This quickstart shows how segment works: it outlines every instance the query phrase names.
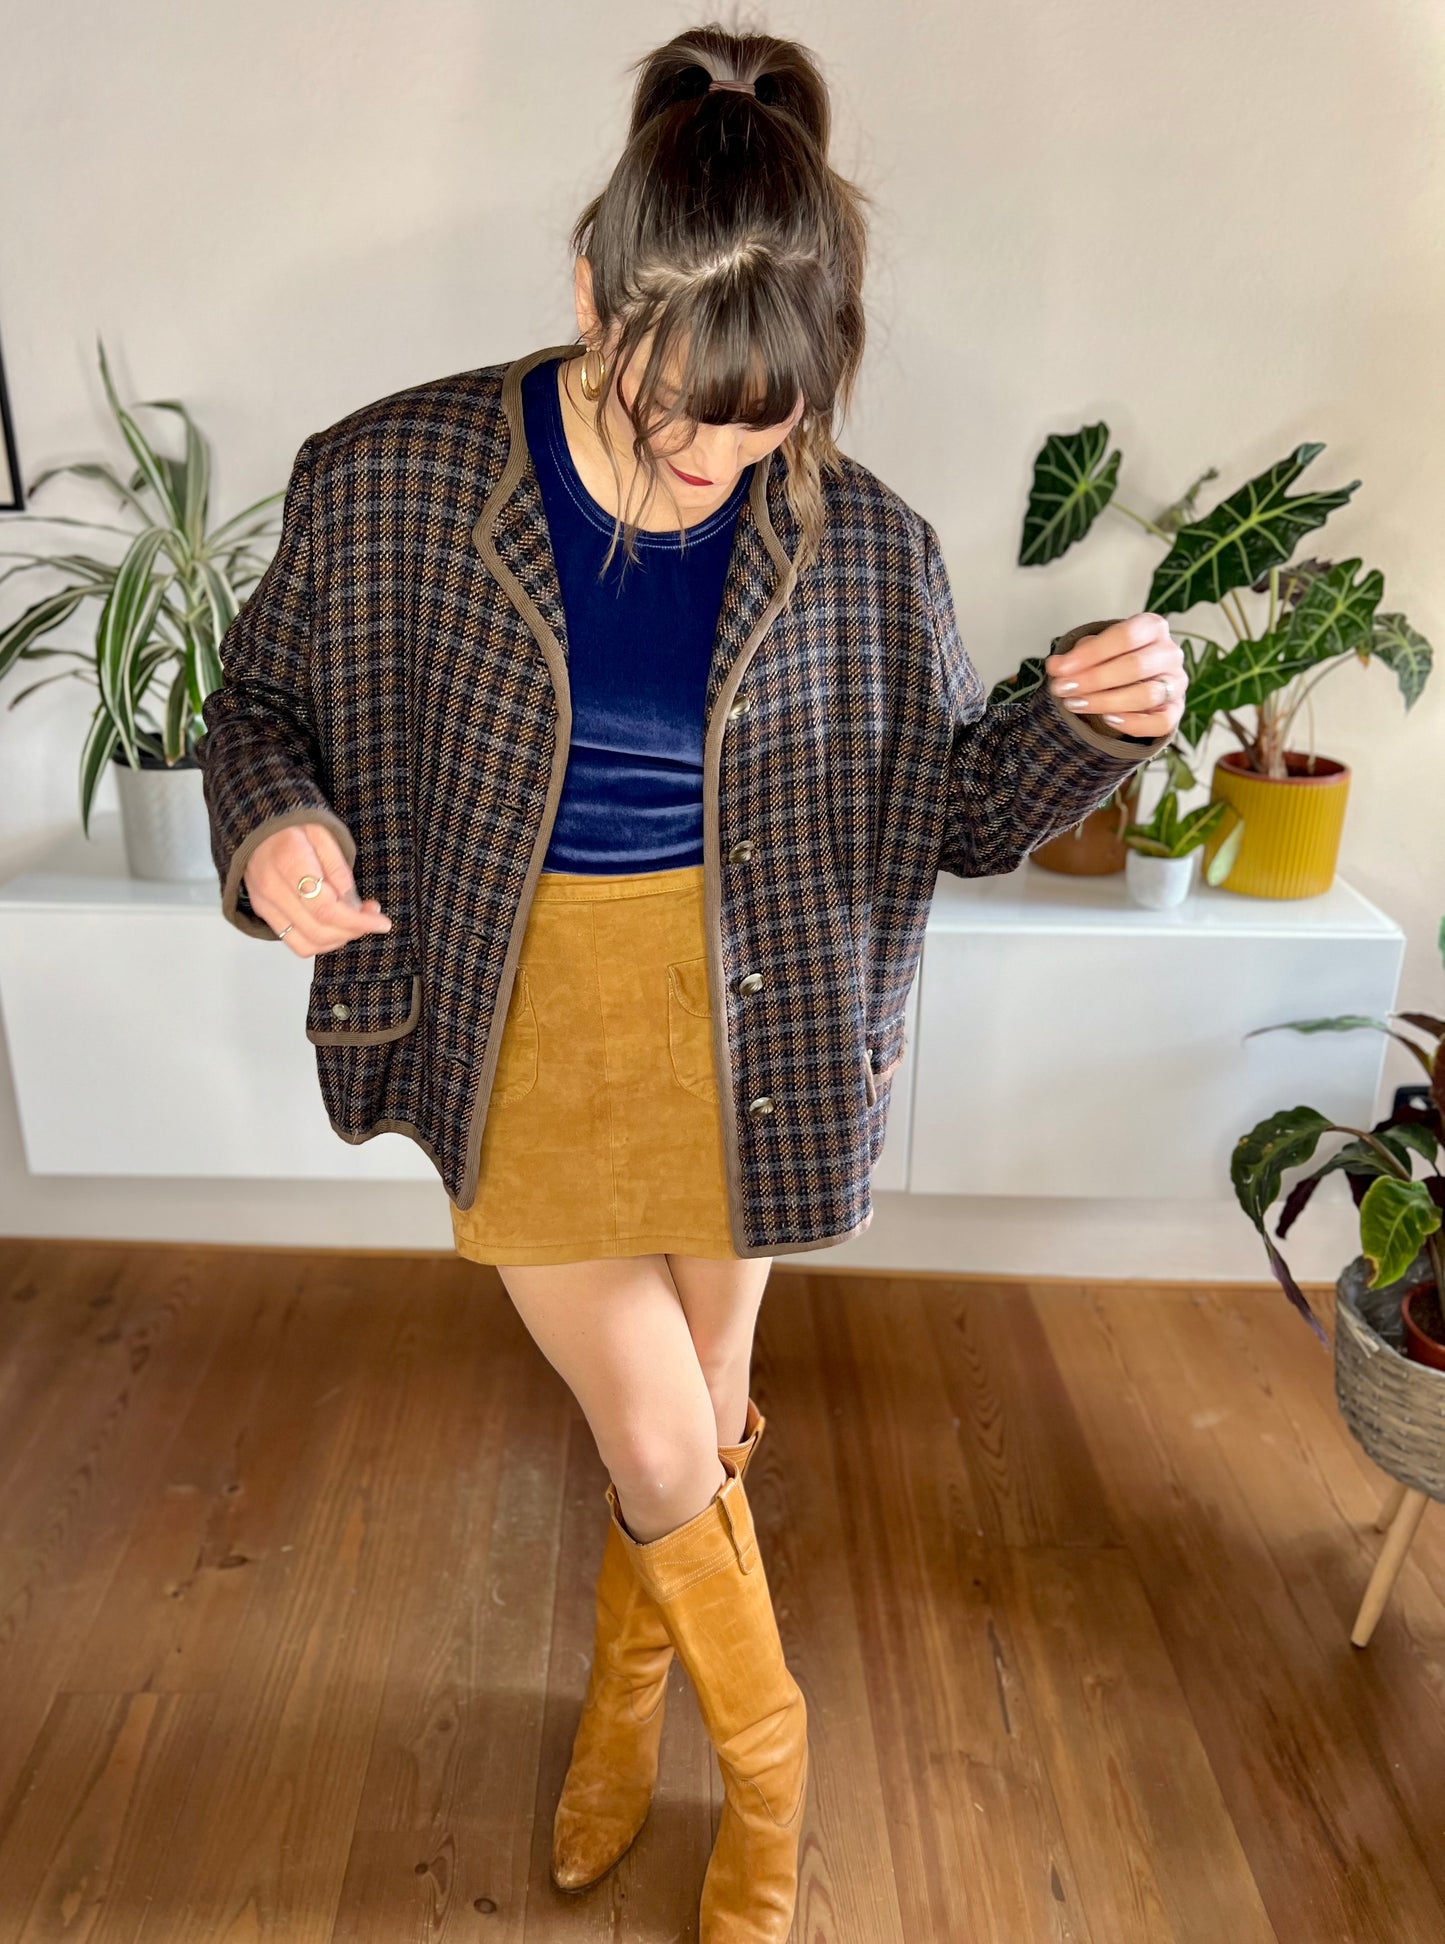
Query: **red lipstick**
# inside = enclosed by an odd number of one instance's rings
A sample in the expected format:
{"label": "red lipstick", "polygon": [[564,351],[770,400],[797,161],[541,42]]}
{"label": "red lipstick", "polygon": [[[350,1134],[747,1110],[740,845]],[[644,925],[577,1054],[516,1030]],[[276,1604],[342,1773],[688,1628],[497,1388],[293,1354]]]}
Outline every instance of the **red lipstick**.
{"label": "red lipstick", "polygon": [[687,483],[700,486],[713,484],[710,480],[696,477],[685,473],[668,461],[670,467],[678,477]]}

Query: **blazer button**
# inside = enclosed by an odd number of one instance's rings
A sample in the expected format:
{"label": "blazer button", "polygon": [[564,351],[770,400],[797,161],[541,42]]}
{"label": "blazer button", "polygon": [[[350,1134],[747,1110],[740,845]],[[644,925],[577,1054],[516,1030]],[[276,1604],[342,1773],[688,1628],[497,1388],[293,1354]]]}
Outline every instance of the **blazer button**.
{"label": "blazer button", "polygon": [[744,693],[740,693],[735,698],[728,710],[729,719],[736,720],[744,714],[750,706],[750,697]]}
{"label": "blazer button", "polygon": [[761,974],[754,971],[743,976],[737,982],[737,990],[741,993],[751,994],[760,991],[763,985],[763,980]]}
{"label": "blazer button", "polygon": [[339,1002],[332,1005],[331,1014],[336,1020],[345,1021],[350,1017],[350,1007],[344,1003]]}
{"label": "blazer button", "polygon": [[774,1104],[771,1096],[761,1096],[750,1102],[748,1109],[750,1115],[759,1117],[772,1114],[774,1110]]}
{"label": "blazer button", "polygon": [[753,840],[743,840],[733,845],[728,852],[728,861],[735,862],[750,861],[753,855],[754,845]]}

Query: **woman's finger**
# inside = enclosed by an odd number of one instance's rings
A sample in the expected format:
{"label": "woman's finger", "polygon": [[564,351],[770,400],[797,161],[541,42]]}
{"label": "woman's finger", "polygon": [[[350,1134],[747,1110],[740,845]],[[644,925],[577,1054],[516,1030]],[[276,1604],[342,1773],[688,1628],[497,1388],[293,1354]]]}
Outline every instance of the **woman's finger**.
{"label": "woman's finger", "polygon": [[1065,653],[1047,656],[1045,662],[1051,679],[1084,679],[1115,658],[1127,658],[1162,647],[1164,651],[1178,653],[1164,617],[1146,611],[1091,634],[1080,637]]}
{"label": "woman's finger", "polygon": [[[1154,675],[1143,680],[1128,682],[1121,687],[1099,688],[1086,696],[1086,713],[1150,712],[1164,714],[1177,707],[1182,715],[1185,685],[1181,676]],[[1069,696],[1068,700],[1071,704],[1076,699]]]}
{"label": "woman's finger", "polygon": [[254,911],[295,955],[305,958],[315,955],[319,943],[304,920],[294,913],[290,913],[262,887],[251,887],[248,883],[248,895]]}
{"label": "woman's finger", "polygon": [[1170,710],[1163,712],[1132,712],[1122,711],[1099,712],[1102,720],[1106,722],[1109,728],[1122,734],[1155,737],[1171,734],[1177,726],[1181,711]]}

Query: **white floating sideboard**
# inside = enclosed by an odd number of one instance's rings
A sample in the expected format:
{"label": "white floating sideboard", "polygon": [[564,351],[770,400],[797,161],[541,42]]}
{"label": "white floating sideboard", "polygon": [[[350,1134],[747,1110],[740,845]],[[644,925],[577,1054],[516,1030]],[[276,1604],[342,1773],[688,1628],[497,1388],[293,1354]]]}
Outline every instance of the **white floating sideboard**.
{"label": "white floating sideboard", "polygon": [[1131,904],[1122,875],[1070,878],[1026,863],[1008,876],[968,880],[940,875],[918,980],[915,1071],[905,1172],[909,1192],[954,1195],[1233,1200],[1228,1163],[1238,1137],[1268,1114],[1305,1102],[1340,1122],[1366,1126],[1375,1118],[1387,1040],[1378,1032],[1245,1034],[1285,1020],[1346,1014],[1382,1016],[1395,1005],[1406,940],[1396,923],[1338,876],[1329,892],[1308,899],[1266,900],[1208,887],[1197,870],[1185,905],[1153,912]]}
{"label": "white floating sideboard", "polygon": [[[887,1138],[873,1177],[876,1189],[940,1195],[1231,1199],[1228,1158],[1238,1135],[1266,1114],[1303,1101],[1356,1126],[1375,1118],[1386,1042],[1378,1033],[1245,1035],[1250,1028],[1292,1018],[1345,1012],[1382,1015],[1394,1006],[1406,940],[1397,925],[1343,880],[1316,899],[1265,901],[1197,886],[1185,906],[1161,914],[1132,906],[1122,876],[1073,880],[1024,864],[1009,876],[971,881],[940,875],[920,970],[908,1003],[908,1051],[894,1083]],[[156,885],[128,877],[113,812],[0,889],[0,1001],[28,1166],[35,1175],[438,1180],[422,1151],[396,1133],[353,1147],[333,1134],[321,1104],[311,1047],[303,1033],[311,964],[225,924],[214,884]]]}

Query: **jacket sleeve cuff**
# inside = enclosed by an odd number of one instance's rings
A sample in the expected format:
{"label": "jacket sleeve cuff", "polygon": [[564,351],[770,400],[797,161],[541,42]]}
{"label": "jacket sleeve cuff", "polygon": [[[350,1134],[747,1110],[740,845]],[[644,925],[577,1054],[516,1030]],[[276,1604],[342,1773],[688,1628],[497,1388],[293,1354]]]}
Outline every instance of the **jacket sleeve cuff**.
{"label": "jacket sleeve cuff", "polygon": [[319,803],[276,812],[252,828],[237,846],[231,857],[222,889],[222,912],[226,919],[247,935],[274,942],[280,937],[270,925],[253,911],[244,886],[244,874],[256,850],[263,841],[280,829],[295,824],[319,824],[329,829],[340,846],[349,868],[354,869],[357,847],[352,831],[329,805]]}

